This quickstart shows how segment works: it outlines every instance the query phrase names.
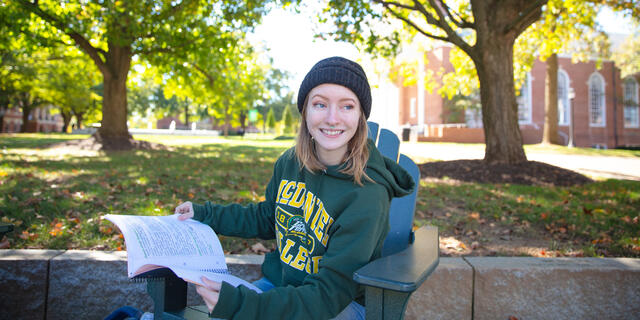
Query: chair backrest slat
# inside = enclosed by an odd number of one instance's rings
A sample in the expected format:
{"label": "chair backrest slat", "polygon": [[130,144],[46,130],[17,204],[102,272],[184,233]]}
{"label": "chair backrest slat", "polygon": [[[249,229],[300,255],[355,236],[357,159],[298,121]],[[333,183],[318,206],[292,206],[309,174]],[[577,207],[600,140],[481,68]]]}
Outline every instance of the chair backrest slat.
{"label": "chair backrest slat", "polygon": [[377,142],[378,136],[379,125],[377,123],[373,122],[367,122],[369,130],[368,135],[369,139],[374,140],[372,141]]}
{"label": "chair backrest slat", "polygon": [[404,155],[399,155],[399,151],[400,141],[394,133],[387,129],[379,129],[379,125],[374,122],[368,122],[369,130],[369,137],[375,142],[382,155],[395,161],[409,173],[416,184],[413,192],[405,197],[397,198],[392,199],[389,215],[390,230],[384,242],[382,253],[383,257],[400,251],[407,248],[412,238],[412,233],[413,221],[416,203],[418,186],[420,179],[420,174],[418,166],[409,158]]}
{"label": "chair backrest slat", "polygon": [[387,129],[381,129],[379,134],[378,141],[377,145],[380,152],[386,157],[398,162],[399,146],[400,142],[396,134]]}
{"label": "chair backrest slat", "polygon": [[416,184],[414,191],[410,194],[400,198],[394,198],[391,203],[389,215],[390,230],[383,245],[382,254],[384,256],[395,253],[407,248],[412,238],[412,232],[415,208],[416,207],[417,191],[419,186],[420,174],[418,166],[408,157],[402,154],[399,161],[400,166],[404,168],[411,176]]}

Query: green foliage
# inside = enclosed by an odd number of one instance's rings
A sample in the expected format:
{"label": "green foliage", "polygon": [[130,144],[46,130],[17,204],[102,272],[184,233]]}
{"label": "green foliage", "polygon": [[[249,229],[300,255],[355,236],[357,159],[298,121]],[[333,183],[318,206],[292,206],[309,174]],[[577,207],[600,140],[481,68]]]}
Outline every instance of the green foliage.
{"label": "green foliage", "polygon": [[275,129],[276,123],[276,121],[273,109],[269,109],[266,119],[266,125],[268,129]]}
{"label": "green foliage", "polygon": [[621,12],[627,16],[631,17],[635,19],[640,19],[640,1],[636,0],[587,0],[590,2],[600,5],[608,6],[613,10],[617,12]]}
{"label": "green foliage", "polygon": [[[295,109],[294,94],[285,84],[292,75],[286,71],[273,68],[267,70],[267,72],[264,84],[265,91],[260,103],[255,107],[262,116],[262,120],[263,126],[266,126],[267,115],[270,109],[273,109],[274,115],[277,118],[282,118],[282,113],[287,106],[293,106]],[[299,117],[298,113],[296,112],[294,117]]]}
{"label": "green foliage", "polygon": [[549,0],[544,10],[542,18],[525,31],[517,40],[514,50],[515,77],[517,83],[522,83],[537,57],[544,61],[552,54],[558,54],[565,53],[571,55],[574,61],[586,61],[594,57],[602,58],[608,55],[609,46],[605,35],[596,25],[595,20],[599,7],[590,1],[576,0],[565,1],[559,0]]}
{"label": "green foliage", "polygon": [[297,109],[292,106],[287,106],[284,110],[282,117],[283,131],[287,134],[295,133],[296,129],[296,126],[297,122],[293,115],[295,111],[296,114],[297,113]]}
{"label": "green foliage", "polygon": [[[26,119],[33,110],[43,105],[51,100],[50,94],[51,92],[47,75],[56,65],[56,59],[63,59],[63,57],[57,57],[55,52],[51,50],[39,50],[30,44],[30,40],[24,35],[17,35],[13,37],[4,38],[5,42],[0,45],[0,90],[2,93],[2,108],[16,107],[20,108],[23,114],[23,119]],[[9,29],[4,26],[0,25],[0,28],[6,31]],[[22,126],[23,131],[26,126]]]}
{"label": "green foliage", "polygon": [[66,122],[70,120],[70,116],[76,116],[76,124],[82,124],[85,119],[95,118],[99,114],[102,97],[97,91],[101,83],[100,79],[100,75],[92,62],[74,48],[67,48],[64,53],[64,56],[50,60],[46,70],[46,81],[42,84],[49,102],[58,107]]}
{"label": "green foliage", "polygon": [[[637,53],[640,52],[640,29],[637,25],[635,32],[629,35],[617,51],[613,53],[612,58],[615,62],[617,67],[620,68],[622,78],[630,76],[636,73],[640,70],[640,55]],[[640,79],[636,80],[640,81]]]}
{"label": "green foliage", "polygon": [[[214,89],[208,96],[238,89],[233,83],[237,75],[230,66],[247,65],[250,56],[232,50],[237,42],[266,14],[268,1],[259,0],[247,1],[229,0],[212,2],[198,1],[169,2],[160,0],[75,3],[62,3],[50,0],[34,2],[20,0],[2,5],[3,15],[12,15],[20,19],[13,20],[13,28],[25,34],[33,35],[43,45],[49,46],[54,42],[77,46],[91,59],[103,75],[105,83],[113,81],[112,85],[105,85],[105,95],[103,112],[109,112],[109,117],[103,116],[104,134],[113,135],[125,134],[126,126],[126,104],[122,104],[117,98],[124,93],[120,85],[126,80],[133,56],[140,62],[144,61],[176,72],[186,66],[193,69],[194,63],[209,62],[213,64],[226,61],[227,68],[220,70],[204,68],[209,74],[222,73],[221,87],[193,90],[193,97]],[[223,100],[220,104],[228,105],[233,102]],[[254,74],[246,72],[246,80]]]}
{"label": "green foliage", "polygon": [[449,99],[444,100],[444,107],[442,115],[442,119],[443,123],[466,123],[466,110],[472,110],[479,111],[481,107],[480,102],[477,95],[471,95],[467,96],[458,94]]}

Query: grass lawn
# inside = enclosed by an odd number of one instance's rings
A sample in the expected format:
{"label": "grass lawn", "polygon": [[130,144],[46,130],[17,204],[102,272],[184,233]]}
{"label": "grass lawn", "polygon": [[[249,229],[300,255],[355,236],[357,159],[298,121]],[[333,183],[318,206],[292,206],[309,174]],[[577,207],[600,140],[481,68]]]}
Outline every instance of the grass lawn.
{"label": "grass lawn", "polygon": [[[51,249],[88,248],[103,250],[122,250],[124,245],[119,233],[110,222],[99,218],[105,214],[163,215],[172,213],[175,206],[183,201],[229,203],[248,203],[262,199],[265,187],[271,175],[272,165],[282,151],[293,145],[293,140],[276,140],[253,136],[242,138],[159,136],[135,136],[139,139],[162,143],[172,147],[172,151],[140,151],[108,153],[94,152],[71,154],[43,148],[46,144],[83,137],[53,134],[0,135],[0,214],[2,221],[15,223],[17,229],[8,236],[10,248],[47,248]],[[474,243],[479,247],[497,237],[525,235],[538,237],[546,244],[544,250],[548,255],[615,256],[640,257],[640,181],[608,180],[577,187],[537,187],[503,184],[490,185],[441,181],[422,181],[419,193],[416,225],[431,223],[439,226],[442,235],[457,237],[469,247]],[[267,248],[273,248],[273,241],[221,237],[225,250],[234,253],[247,253],[255,243],[260,242]],[[638,156],[633,152],[624,152],[628,156]],[[498,256],[509,253],[497,251]]]}

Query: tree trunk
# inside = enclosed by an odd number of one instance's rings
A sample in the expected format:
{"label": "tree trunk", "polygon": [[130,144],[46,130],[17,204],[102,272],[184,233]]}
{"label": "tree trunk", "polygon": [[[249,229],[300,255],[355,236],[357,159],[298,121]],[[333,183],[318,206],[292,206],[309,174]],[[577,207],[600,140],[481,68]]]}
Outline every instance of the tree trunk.
{"label": "tree trunk", "polygon": [[227,102],[225,102],[224,113],[225,118],[224,133],[224,137],[228,137],[229,130],[231,119],[229,111],[229,106]]}
{"label": "tree trunk", "polygon": [[533,2],[522,0],[499,1],[495,0],[471,0],[472,9],[476,26],[477,41],[473,47],[464,46],[460,47],[470,56],[476,67],[479,80],[485,141],[486,146],[484,159],[489,163],[498,163],[513,164],[527,161],[522,144],[522,136],[519,128],[517,104],[515,93],[513,65],[513,46],[517,37],[530,25],[540,18],[543,2],[539,1]]}
{"label": "tree trunk", "polygon": [[[482,64],[476,64],[479,80],[486,148],[484,160],[490,163],[519,163],[527,160],[522,145],[522,139],[518,121],[518,109],[514,90],[513,71],[512,64],[497,64],[488,62],[494,59],[505,59],[512,58],[511,50],[492,48],[484,55]],[[495,66],[492,68],[485,68],[484,65]]]}
{"label": "tree trunk", "polygon": [[9,110],[9,108],[5,106],[0,106],[0,133],[4,132],[4,116]]}
{"label": "tree trunk", "polygon": [[[21,107],[22,113],[22,125],[20,129],[21,134],[22,133],[26,133],[28,125],[29,119],[30,114],[32,113],[33,109],[35,109],[33,104],[29,101],[29,97],[27,93],[23,93],[21,97],[21,101],[19,103]],[[36,130],[37,132],[37,127]]]}
{"label": "tree trunk", "polygon": [[190,128],[189,123],[189,117],[188,102],[185,101],[184,109],[185,119],[185,125],[188,130]]}
{"label": "tree trunk", "polygon": [[76,117],[77,124],[77,128],[80,129],[84,128],[83,127],[83,117],[85,112],[74,112],[74,116]]}
{"label": "tree trunk", "polygon": [[542,143],[549,144],[561,144],[558,134],[558,80],[557,76],[558,72],[558,63],[557,54],[553,53],[546,61],[545,101],[545,112],[543,134]]}
{"label": "tree trunk", "polygon": [[101,126],[97,134],[97,138],[103,142],[103,148],[108,149],[128,149],[132,148],[130,140],[132,138],[128,131],[127,122],[127,106],[126,83],[131,62],[131,48],[127,46],[121,47],[110,43],[106,61],[107,69],[103,74],[104,90]]}
{"label": "tree trunk", "polygon": [[68,129],[71,118],[72,117],[71,112],[67,112],[61,111],[61,114],[63,118],[63,125],[61,131],[62,133],[66,133]]}
{"label": "tree trunk", "polygon": [[22,133],[26,133],[27,131],[27,126],[29,119],[28,119],[31,112],[32,112],[31,108],[23,106],[22,109],[22,125],[20,129],[21,134]]}
{"label": "tree trunk", "polygon": [[243,134],[246,130],[246,121],[247,115],[245,111],[241,111],[239,115],[239,119],[241,126]]}

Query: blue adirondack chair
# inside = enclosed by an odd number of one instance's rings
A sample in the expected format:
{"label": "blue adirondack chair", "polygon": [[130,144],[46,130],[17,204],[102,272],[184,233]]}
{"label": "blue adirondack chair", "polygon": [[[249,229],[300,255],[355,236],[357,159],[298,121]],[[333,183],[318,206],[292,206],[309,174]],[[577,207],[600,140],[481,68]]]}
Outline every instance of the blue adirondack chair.
{"label": "blue adirondack chair", "polygon": [[394,198],[391,203],[390,210],[390,230],[383,245],[382,257],[371,262],[355,272],[353,278],[358,283],[365,286],[366,319],[403,319],[405,309],[411,294],[420,287],[437,266],[439,262],[439,240],[437,226],[424,226],[413,232],[413,222],[420,174],[417,165],[405,155],[399,153],[400,141],[394,133],[386,129],[380,129],[377,123],[369,122],[369,136],[376,144],[379,150],[384,156],[397,161],[413,178],[417,186],[411,194],[401,198]]}
{"label": "blue adirondack chair", "polygon": [[[411,159],[399,153],[399,139],[394,133],[386,129],[380,129],[377,123],[369,122],[369,136],[376,144],[381,153],[385,156],[396,161],[410,173],[416,183],[416,187],[413,193],[404,197],[393,199],[390,208],[390,231],[383,245],[383,257],[371,262],[355,272],[353,276],[353,280],[365,287],[366,319],[402,319],[410,296],[436,268],[439,262],[437,228],[433,226],[424,226],[413,233],[413,222],[419,179],[419,169]],[[167,269],[161,269],[147,280],[147,290],[154,302],[154,319],[208,319],[208,311],[205,306],[186,307],[187,284]]]}

